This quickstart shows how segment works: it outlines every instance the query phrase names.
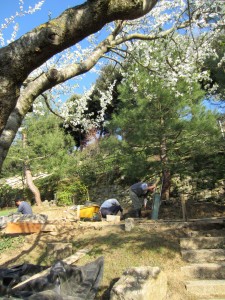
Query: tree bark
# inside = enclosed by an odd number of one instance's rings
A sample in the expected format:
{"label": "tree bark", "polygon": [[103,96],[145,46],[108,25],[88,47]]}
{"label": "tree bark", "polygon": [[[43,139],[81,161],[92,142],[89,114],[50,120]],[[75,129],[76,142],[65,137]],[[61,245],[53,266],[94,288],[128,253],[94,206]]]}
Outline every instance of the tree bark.
{"label": "tree bark", "polygon": [[106,24],[112,21],[117,20],[135,19],[142,16],[151,10],[158,0],[122,0],[118,1],[112,0],[90,0],[83,4],[66,10],[58,17],[37,27],[9,45],[0,50],[0,65],[1,69],[0,82],[0,134],[1,134],[7,122],[9,116],[15,107],[20,93],[20,87],[30,73],[56,54],[73,45],[79,42],[88,36],[100,30]]}
{"label": "tree bark", "polygon": [[[74,44],[86,37],[102,28],[105,24],[114,20],[134,19],[142,16],[152,9],[158,0],[121,1],[107,0],[95,0],[89,1],[84,4],[64,11],[59,17],[37,27],[32,31],[26,34],[19,39],[0,50],[0,64],[1,68],[0,85],[0,172],[9,149],[22,122],[26,114],[37,97],[42,93],[62,82],[89,71],[109,49],[113,44],[115,38],[120,30],[120,26],[102,42],[98,46],[92,54],[90,58],[79,64],[74,64],[62,70],[51,69],[34,80],[28,80],[28,75],[54,55]],[[24,89],[22,91],[20,88],[24,81],[27,81]]]}
{"label": "tree bark", "polygon": [[[170,170],[168,166],[167,144],[166,138],[163,134],[161,141],[160,148],[160,158],[162,166],[162,184],[161,199],[168,200],[169,200],[170,195],[171,177]],[[164,127],[164,120],[162,117],[160,121],[162,127]]]}
{"label": "tree bark", "polygon": [[114,44],[116,36],[120,32],[121,28],[120,23],[113,33],[108,36],[104,41],[100,43],[92,53],[92,55],[88,58],[81,64],[74,64],[67,67],[59,71],[55,69],[51,69],[48,73],[44,73],[36,79],[29,82],[21,93],[18,99],[16,106],[10,115],[6,124],[5,128],[0,136],[0,171],[7,155],[8,151],[23,120],[35,100],[38,96],[54,86],[71,78],[87,72],[96,65],[99,60],[108,50],[108,48]]}
{"label": "tree bark", "polygon": [[34,195],[36,204],[39,206],[43,205],[42,204],[40,193],[40,192],[36,185],[34,184],[32,174],[30,169],[28,165],[25,165],[24,168],[25,175],[27,184],[29,188]]}
{"label": "tree bark", "polygon": [[[24,171],[27,185],[34,195],[36,204],[39,206],[43,205],[42,204],[39,188],[34,184],[32,174],[29,166],[28,159],[25,159],[24,162]],[[27,144],[27,139],[25,131],[24,133],[23,131],[22,136],[23,148],[26,148]]]}

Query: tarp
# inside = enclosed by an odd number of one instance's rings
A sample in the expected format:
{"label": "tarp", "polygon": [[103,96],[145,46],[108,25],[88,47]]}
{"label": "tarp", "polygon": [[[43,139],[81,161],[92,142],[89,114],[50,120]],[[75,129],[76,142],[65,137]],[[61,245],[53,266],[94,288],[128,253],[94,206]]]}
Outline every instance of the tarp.
{"label": "tarp", "polygon": [[0,269],[0,299],[17,299],[40,300],[94,300],[102,279],[103,273],[104,257],[99,257],[98,259],[83,266],[71,266],[62,261],[56,262],[49,270],[46,275],[37,278],[15,287],[18,283],[23,281],[26,278],[41,271],[44,267],[28,264],[13,267],[9,269]]}
{"label": "tarp", "polygon": [[13,223],[22,222],[20,223],[26,222],[30,222],[43,224],[47,222],[48,216],[43,214],[42,214],[24,215],[20,213],[13,213],[13,214],[6,216],[1,216],[0,219],[0,229],[2,229],[6,227],[7,225],[7,223]]}

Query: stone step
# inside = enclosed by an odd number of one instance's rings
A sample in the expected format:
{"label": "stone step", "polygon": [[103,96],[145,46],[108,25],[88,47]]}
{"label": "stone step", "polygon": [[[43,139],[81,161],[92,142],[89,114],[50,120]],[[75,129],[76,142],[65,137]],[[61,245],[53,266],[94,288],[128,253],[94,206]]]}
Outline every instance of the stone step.
{"label": "stone step", "polygon": [[200,230],[187,230],[189,231],[185,234],[187,234],[187,238],[202,237],[225,237],[225,228],[220,229],[204,230],[198,231]]}
{"label": "stone step", "polygon": [[209,234],[209,232],[219,231],[225,229],[225,221],[224,223],[225,218],[219,218],[199,219],[195,219],[187,221],[179,220],[176,221],[172,220],[148,220],[144,219],[140,218],[142,219],[135,219],[135,224],[141,225],[143,227],[158,229],[162,230],[173,229],[186,229],[190,232],[191,231],[205,231],[206,234]]}
{"label": "stone step", "polygon": [[219,298],[225,298],[225,280],[192,280],[194,281],[189,281],[185,282],[185,285],[188,292],[197,296],[202,297],[214,297],[218,299]]}
{"label": "stone step", "polygon": [[223,297],[215,297],[217,298],[212,297],[214,298],[210,297],[211,298],[207,297],[208,298],[205,297],[201,298],[203,297],[197,299],[200,300],[225,300],[225,296]]}
{"label": "stone step", "polygon": [[183,259],[186,261],[194,263],[209,262],[225,261],[225,249],[200,249],[198,250],[181,250],[181,254]]}
{"label": "stone step", "polygon": [[214,230],[221,230],[225,228],[225,224],[224,219],[222,221],[222,219],[220,220],[210,220],[206,221],[194,222],[190,223],[189,228],[193,230],[203,231]]}
{"label": "stone step", "polygon": [[200,249],[212,249],[221,248],[221,249],[225,248],[225,237],[194,237],[192,238],[181,238],[180,241],[180,247],[183,249],[193,249],[191,250]]}
{"label": "stone step", "polygon": [[225,279],[225,262],[223,263],[224,262],[220,263],[211,263],[193,264],[181,267],[181,269],[186,278],[190,278],[209,279]]}

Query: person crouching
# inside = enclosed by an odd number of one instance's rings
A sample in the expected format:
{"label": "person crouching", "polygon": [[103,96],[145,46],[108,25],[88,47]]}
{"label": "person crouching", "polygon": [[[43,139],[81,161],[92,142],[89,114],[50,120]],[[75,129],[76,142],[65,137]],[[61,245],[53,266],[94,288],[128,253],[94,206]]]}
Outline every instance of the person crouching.
{"label": "person crouching", "polygon": [[120,211],[122,217],[123,211],[123,210],[120,204],[117,199],[108,199],[104,201],[100,207],[100,213],[102,217],[102,218],[106,218],[106,215],[118,215],[116,214]]}

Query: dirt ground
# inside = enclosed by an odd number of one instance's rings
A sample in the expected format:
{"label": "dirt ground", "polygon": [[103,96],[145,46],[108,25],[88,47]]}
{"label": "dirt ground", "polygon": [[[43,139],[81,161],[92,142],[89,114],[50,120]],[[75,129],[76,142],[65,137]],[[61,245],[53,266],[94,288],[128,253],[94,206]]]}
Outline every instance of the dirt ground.
{"label": "dirt ground", "polygon": [[[197,219],[219,217],[225,217],[225,201],[220,203],[212,202],[199,202],[188,200],[186,204],[186,215],[187,219]],[[161,220],[182,220],[183,218],[182,209],[180,201],[170,201],[166,202],[162,202],[161,206],[160,206],[158,218]],[[75,213],[70,207],[40,207],[34,206],[33,209],[34,212],[48,215],[48,219],[51,220],[62,219],[67,220],[73,217]],[[151,203],[148,203],[147,210],[142,209],[142,217],[149,219],[151,219]],[[133,215],[132,207],[124,207],[124,217],[132,217]]]}
{"label": "dirt ground", "polygon": [[[54,207],[33,207],[34,213],[43,214],[47,215],[50,222],[60,224],[61,229],[56,233],[29,234],[24,236],[20,245],[15,248],[0,254],[0,267],[9,267],[16,264],[24,263],[24,261],[36,264],[52,264],[48,256],[44,257],[43,250],[49,242],[73,242],[74,251],[90,245],[96,247],[92,255],[78,261],[81,265],[86,263],[90,260],[106,251],[106,272],[110,272],[107,268],[112,268],[112,261],[107,261],[108,255],[119,254],[126,256],[127,253],[116,247],[116,243],[122,243],[119,237],[123,236],[124,240],[128,240],[134,243],[140,244],[139,236],[143,234],[141,243],[146,243],[146,239],[143,233],[137,231],[134,235],[124,234],[124,230],[119,227],[104,227],[104,223],[98,222],[83,222],[83,226],[78,230],[67,229],[66,224],[74,218],[74,213],[70,208]],[[165,248],[169,245],[170,251],[165,259],[161,261],[161,257],[158,262],[167,274],[168,278],[168,299],[173,300],[195,300],[196,298],[187,294],[182,279],[180,268],[184,263],[181,258],[179,252],[179,238],[189,234],[183,230],[165,231],[148,229],[147,238],[153,245],[155,241],[150,239],[156,236],[160,239],[156,242],[164,244]],[[189,202],[186,207],[187,211],[187,217],[190,219],[215,218],[221,218],[225,217],[225,204],[207,203],[199,203]],[[160,220],[182,220],[182,210],[179,203],[163,203],[160,208],[159,217]],[[109,299],[108,288],[110,281],[110,276],[106,274],[109,278],[104,279],[102,291],[97,299],[105,300]],[[151,217],[151,211],[149,207],[148,210],[142,212],[143,220],[149,220]],[[132,211],[125,208],[125,217],[132,215]],[[121,268],[117,274],[121,274],[123,268],[128,265],[121,263]],[[145,249],[140,254],[145,258]],[[111,235],[113,235],[113,239],[110,245]],[[109,245],[106,246],[105,240]],[[157,253],[155,260],[158,259]],[[142,259],[140,255],[140,264]],[[123,220],[121,224],[125,224]],[[100,223],[100,226],[96,225]]]}
{"label": "dirt ground", "polygon": [[[73,210],[68,207],[40,207],[34,206],[32,211],[36,214],[44,214],[48,216],[48,222],[55,222],[60,225],[62,229],[60,233],[54,235],[54,233],[46,234],[45,233],[44,242],[48,241],[69,241],[73,236],[72,232],[65,230],[64,229],[66,223],[74,219],[75,214]],[[186,207],[188,219],[192,220],[193,219],[216,218],[225,218],[225,204],[212,203],[208,203],[200,202],[202,203],[189,202]],[[183,220],[182,211],[181,206],[177,203],[163,203],[160,208],[159,215],[159,220]],[[0,265],[5,266],[17,261],[17,249],[12,250],[6,252],[8,253],[0,253]],[[25,235],[22,248],[24,249],[28,249],[33,241],[37,238],[36,234],[29,235]],[[143,220],[151,220],[151,209],[146,210],[142,210],[142,214]],[[88,228],[87,224],[87,230],[81,230],[80,234],[82,235],[95,230],[95,235],[99,233],[100,231],[96,232],[96,228]],[[132,217],[132,212],[129,208],[124,210],[124,218]],[[104,225],[103,228],[101,227],[101,233],[104,232]],[[93,226],[95,226],[95,222],[92,222]],[[76,233],[76,237],[78,237],[79,233]],[[33,256],[38,255],[38,252]]]}

